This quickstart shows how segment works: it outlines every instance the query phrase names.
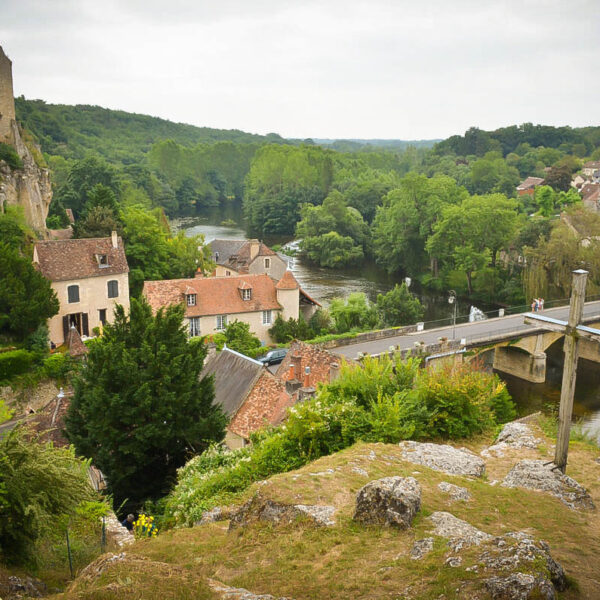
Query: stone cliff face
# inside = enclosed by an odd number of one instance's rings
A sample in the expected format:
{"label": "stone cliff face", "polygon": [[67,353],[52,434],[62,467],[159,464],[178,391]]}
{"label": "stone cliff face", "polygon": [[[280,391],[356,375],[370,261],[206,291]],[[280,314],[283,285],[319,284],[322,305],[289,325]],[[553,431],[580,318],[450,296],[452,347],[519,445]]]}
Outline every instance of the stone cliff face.
{"label": "stone cliff face", "polygon": [[13,145],[23,162],[23,169],[13,170],[5,162],[0,160],[0,211],[4,211],[4,206],[17,205],[23,208],[28,224],[37,231],[43,235],[46,231],[45,223],[52,197],[52,193],[49,170],[38,166],[29,148],[25,145],[16,123],[13,120],[12,127]]}
{"label": "stone cliff face", "polygon": [[4,212],[6,205],[17,205],[23,208],[28,224],[42,235],[46,233],[45,222],[52,196],[49,171],[37,165],[32,153],[24,141],[15,119],[15,112],[12,79],[12,64],[0,46],[0,142],[6,143],[15,148],[23,163],[23,169],[11,169],[6,162],[0,160],[0,212]]}

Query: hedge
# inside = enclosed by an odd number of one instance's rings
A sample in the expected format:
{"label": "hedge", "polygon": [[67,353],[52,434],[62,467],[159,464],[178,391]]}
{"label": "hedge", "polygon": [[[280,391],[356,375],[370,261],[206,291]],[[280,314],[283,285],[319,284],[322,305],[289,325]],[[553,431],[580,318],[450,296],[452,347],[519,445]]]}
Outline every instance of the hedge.
{"label": "hedge", "polygon": [[27,372],[31,367],[35,356],[35,352],[30,352],[22,349],[10,351],[11,352],[0,353],[0,381],[6,381],[17,375]]}

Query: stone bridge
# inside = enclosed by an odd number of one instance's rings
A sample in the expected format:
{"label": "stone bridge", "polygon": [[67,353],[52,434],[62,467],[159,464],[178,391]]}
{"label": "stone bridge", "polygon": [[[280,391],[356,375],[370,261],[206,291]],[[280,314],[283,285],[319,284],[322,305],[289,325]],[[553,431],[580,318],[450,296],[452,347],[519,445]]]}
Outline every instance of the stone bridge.
{"label": "stone bridge", "polygon": [[[361,334],[354,343],[331,349],[334,353],[354,359],[367,354],[374,356],[398,350],[403,356],[422,355],[427,362],[455,360],[459,357],[463,360],[471,360],[490,350],[494,351],[493,368],[531,382],[540,383],[546,380],[546,350],[561,337],[561,333],[551,332],[534,325],[525,324],[522,313],[481,321],[415,332],[415,328],[405,328],[400,335],[393,335],[393,329],[388,337],[383,337],[379,334]],[[600,327],[600,300],[584,304],[583,324]],[[579,357],[600,363],[600,344],[586,340],[580,340]],[[569,305],[545,310],[542,314],[558,319],[567,320]],[[377,335],[377,339],[369,338]]]}

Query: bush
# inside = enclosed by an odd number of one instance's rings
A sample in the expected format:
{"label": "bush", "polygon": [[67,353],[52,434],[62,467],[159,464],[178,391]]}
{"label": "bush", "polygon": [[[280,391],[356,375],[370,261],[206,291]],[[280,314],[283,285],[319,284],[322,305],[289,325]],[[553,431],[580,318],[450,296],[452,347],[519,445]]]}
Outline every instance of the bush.
{"label": "bush", "polygon": [[0,160],[4,160],[12,169],[23,169],[23,164],[22,160],[19,156],[15,149],[11,146],[5,143],[0,142]]}
{"label": "bush", "polygon": [[25,343],[26,349],[37,353],[40,355],[47,355],[49,348],[48,340],[49,332],[46,324],[40,324],[35,331],[26,338]]}
{"label": "bush", "polygon": [[23,349],[20,349],[7,352],[0,353],[0,381],[7,381],[16,376],[24,373],[30,370],[35,357],[34,353]]}
{"label": "bush", "polygon": [[289,318],[286,322],[279,313],[273,325],[269,331],[269,333],[275,342],[280,343],[286,343],[295,339],[302,340],[306,340],[313,337],[314,333],[301,315],[300,315],[298,319]]}
{"label": "bush", "polygon": [[225,341],[228,347],[247,356],[254,356],[261,352],[261,342],[250,330],[249,324],[241,321],[235,320],[227,325],[224,333],[225,337]]}
{"label": "bush", "polygon": [[73,370],[73,360],[70,356],[57,352],[44,359],[43,366],[43,371],[46,376],[63,382]]}

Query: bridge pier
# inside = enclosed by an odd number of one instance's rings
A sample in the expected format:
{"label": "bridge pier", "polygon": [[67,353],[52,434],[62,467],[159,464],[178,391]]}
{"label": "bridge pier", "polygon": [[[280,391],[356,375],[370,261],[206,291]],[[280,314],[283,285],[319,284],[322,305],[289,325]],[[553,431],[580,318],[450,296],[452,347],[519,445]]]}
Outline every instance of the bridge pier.
{"label": "bridge pier", "polygon": [[507,346],[495,348],[493,365],[494,369],[520,378],[533,383],[543,383],[546,378],[546,353],[539,351],[530,354],[525,351]]}

